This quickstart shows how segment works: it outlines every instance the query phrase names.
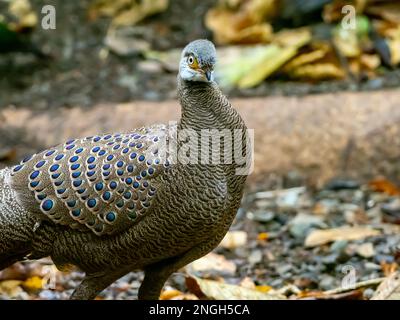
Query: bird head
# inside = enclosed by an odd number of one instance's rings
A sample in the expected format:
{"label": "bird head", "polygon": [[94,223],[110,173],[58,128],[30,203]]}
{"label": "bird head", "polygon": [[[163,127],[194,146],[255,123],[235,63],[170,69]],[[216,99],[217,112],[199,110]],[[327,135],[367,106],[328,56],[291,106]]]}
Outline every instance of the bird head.
{"label": "bird head", "polygon": [[195,40],[187,45],[184,49],[182,53],[179,69],[179,73],[181,78],[186,81],[205,82],[212,82],[214,77],[213,76],[214,68],[216,61],[216,51],[215,47],[213,43],[207,40]]}

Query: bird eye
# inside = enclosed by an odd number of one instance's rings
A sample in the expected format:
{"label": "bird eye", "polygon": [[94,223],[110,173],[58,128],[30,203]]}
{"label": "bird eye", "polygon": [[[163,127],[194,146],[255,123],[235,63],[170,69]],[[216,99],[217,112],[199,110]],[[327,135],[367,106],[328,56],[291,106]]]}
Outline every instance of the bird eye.
{"label": "bird eye", "polygon": [[187,60],[188,63],[190,67],[194,69],[198,68],[198,64],[197,60],[194,56],[190,55]]}

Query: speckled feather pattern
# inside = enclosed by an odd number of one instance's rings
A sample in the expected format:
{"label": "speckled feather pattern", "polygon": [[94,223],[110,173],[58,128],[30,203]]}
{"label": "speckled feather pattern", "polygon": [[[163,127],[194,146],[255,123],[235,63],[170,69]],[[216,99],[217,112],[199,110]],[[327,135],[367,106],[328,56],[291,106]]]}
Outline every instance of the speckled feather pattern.
{"label": "speckled feather pattern", "polygon": [[[71,141],[33,156],[12,169],[12,178],[9,170],[3,171],[0,177],[0,260],[15,249],[15,240],[24,242],[31,258],[38,258],[49,255],[59,267],[70,264],[76,265],[88,274],[89,279],[77,289],[76,298],[93,298],[96,294],[121,276],[135,269],[146,269],[146,277],[140,292],[142,298],[156,298],[165,280],[172,272],[209,252],[221,241],[233,220],[240,205],[246,176],[235,175],[235,165],[175,164],[166,166],[165,159],[158,164],[153,164],[157,156],[153,150],[162,148],[154,138],[165,135],[165,125],[134,130],[130,134],[92,137]],[[178,93],[182,109],[182,116],[175,130],[192,129],[246,129],[245,124],[215,83],[192,83],[183,81],[178,76]],[[124,194],[129,191],[132,197],[136,190],[128,179],[142,183],[138,198],[124,199]],[[122,191],[111,188],[110,182],[115,180]],[[105,192],[112,192],[112,200],[103,199]],[[123,162],[123,173],[118,175],[119,161]],[[121,198],[125,202],[121,209],[117,207],[117,203]],[[111,212],[116,213],[113,219],[107,220],[107,215]],[[82,185],[74,186],[74,180],[82,180]],[[138,154],[146,156],[143,161],[138,162]],[[103,183],[103,189],[96,190],[97,183]],[[68,201],[76,201],[75,206],[69,208]],[[96,205],[88,204],[89,199],[96,199]],[[76,170],[80,170],[79,178],[72,176]],[[75,170],[70,167],[75,163],[81,166]],[[80,208],[79,218],[72,212]],[[136,157],[130,159],[131,152],[137,152]],[[61,173],[57,178],[52,177],[54,172]],[[105,150],[105,155],[99,156],[100,150]],[[154,173],[149,175],[149,168],[154,168]],[[151,157],[151,165],[146,163],[147,158]],[[90,282],[91,277],[96,277],[96,282]],[[144,182],[148,183],[148,187],[142,188]],[[55,160],[62,153],[64,158]],[[132,164],[133,172],[127,169]],[[38,185],[30,184],[35,181],[39,181]],[[122,151],[129,148],[125,156]],[[84,186],[85,192],[78,192]],[[115,157],[108,161],[110,154]],[[92,177],[87,174],[94,170]],[[60,187],[66,191],[59,193]],[[154,190],[154,194],[149,194],[149,190]],[[145,200],[149,205],[143,207]],[[136,145],[129,146],[134,140]]]}
{"label": "speckled feather pattern", "polygon": [[[120,134],[112,134],[70,140],[63,144],[27,158],[13,168],[11,181],[13,189],[19,191],[19,202],[26,207],[33,206],[39,214],[58,224],[66,225],[83,230],[90,230],[99,235],[116,233],[129,227],[148,211],[159,186],[157,182],[157,176],[163,171],[168,169],[169,164],[165,150],[166,134],[177,129],[160,125],[148,128],[141,128],[132,133]],[[38,205],[32,204],[32,192]]]}

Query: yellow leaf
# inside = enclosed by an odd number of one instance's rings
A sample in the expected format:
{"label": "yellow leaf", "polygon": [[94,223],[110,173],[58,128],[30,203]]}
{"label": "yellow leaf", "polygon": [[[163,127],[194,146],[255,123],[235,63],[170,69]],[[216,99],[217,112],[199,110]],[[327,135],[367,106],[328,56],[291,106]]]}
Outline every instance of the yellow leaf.
{"label": "yellow leaf", "polygon": [[261,232],[263,233],[259,233],[257,237],[257,240],[264,241],[268,239],[269,235],[267,232]]}
{"label": "yellow leaf", "polygon": [[261,286],[256,286],[256,290],[257,290],[263,293],[266,293],[272,289],[272,287],[267,285],[259,285]]}
{"label": "yellow leaf", "polygon": [[284,71],[288,72],[300,66],[314,62],[321,59],[325,57],[326,53],[327,53],[326,50],[319,49],[311,52],[302,54],[298,56],[292,60],[285,66]]}
{"label": "yellow leaf", "polygon": [[37,276],[35,276],[30,278],[29,278],[25,281],[22,284],[25,289],[35,291],[35,290],[39,290],[43,288],[43,279]]}
{"label": "yellow leaf", "polygon": [[160,296],[160,300],[170,300],[178,296],[183,295],[183,293],[181,291],[173,289],[169,290],[166,290],[162,292]]}
{"label": "yellow leaf", "polygon": [[307,79],[317,80],[324,79],[340,79],[344,77],[345,73],[338,67],[332,63],[319,63],[315,64],[304,65],[294,69],[290,72],[290,76],[294,78]]}
{"label": "yellow leaf", "polygon": [[271,50],[267,53],[269,53],[262,62],[254,66],[238,83],[238,88],[250,88],[256,86],[277,70],[297,53],[297,48],[293,47],[283,48],[278,47],[280,46],[271,45]]}
{"label": "yellow leaf", "polygon": [[14,297],[22,291],[21,287],[20,286],[22,282],[23,281],[15,280],[8,280],[0,282],[0,293],[4,294],[12,298]]}

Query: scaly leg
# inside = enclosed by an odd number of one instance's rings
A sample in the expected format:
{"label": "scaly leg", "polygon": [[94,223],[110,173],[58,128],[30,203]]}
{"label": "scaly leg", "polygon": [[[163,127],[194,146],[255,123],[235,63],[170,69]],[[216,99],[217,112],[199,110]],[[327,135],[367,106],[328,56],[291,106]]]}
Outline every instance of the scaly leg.
{"label": "scaly leg", "polygon": [[74,291],[70,298],[72,300],[91,300],[95,298],[98,294],[109,286],[114,282],[129,272],[131,270],[115,271],[102,275],[86,275],[86,276],[78,287]]}
{"label": "scaly leg", "polygon": [[186,252],[181,256],[161,261],[149,266],[145,270],[145,277],[140,287],[138,296],[139,300],[158,300],[162,289],[165,283],[172,273],[175,272],[184,266],[208,253],[219,243],[221,239],[217,239],[219,240],[206,243],[202,243]]}

